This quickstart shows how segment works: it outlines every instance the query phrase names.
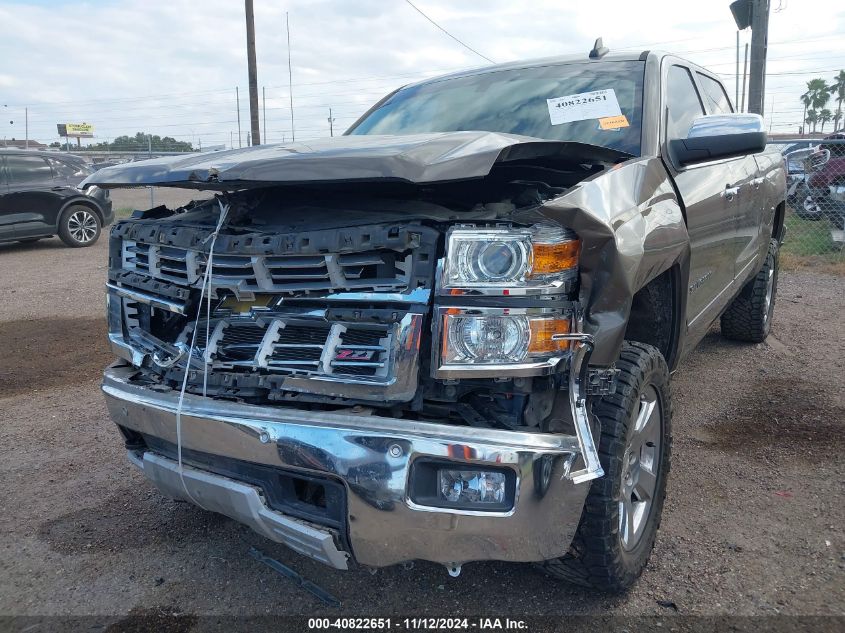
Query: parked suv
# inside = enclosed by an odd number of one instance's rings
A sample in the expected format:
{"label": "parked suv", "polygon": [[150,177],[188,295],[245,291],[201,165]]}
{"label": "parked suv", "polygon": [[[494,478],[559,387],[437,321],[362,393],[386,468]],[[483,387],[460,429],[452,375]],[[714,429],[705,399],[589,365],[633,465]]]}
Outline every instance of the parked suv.
{"label": "parked suv", "polygon": [[0,242],[16,241],[29,242],[56,235],[67,245],[73,247],[91,246],[97,241],[102,227],[111,223],[114,218],[111,201],[107,190],[92,185],[83,190],[77,185],[92,173],[80,157],[61,154],[24,150],[0,150]]}

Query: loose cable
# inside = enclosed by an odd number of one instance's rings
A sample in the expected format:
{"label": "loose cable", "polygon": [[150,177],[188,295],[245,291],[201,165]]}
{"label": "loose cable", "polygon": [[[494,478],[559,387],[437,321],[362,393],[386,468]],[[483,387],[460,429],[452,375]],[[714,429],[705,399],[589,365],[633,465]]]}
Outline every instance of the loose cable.
{"label": "loose cable", "polygon": [[207,380],[209,359],[207,353],[210,334],[209,325],[211,316],[212,272],[214,250],[217,237],[225,222],[228,215],[229,205],[218,199],[220,214],[215,230],[206,238],[205,242],[210,241],[209,251],[205,270],[203,278],[197,312],[187,356],[184,374],[176,411],[177,456],[179,477],[184,491],[192,502],[202,508],[207,509],[195,499],[188,489],[184,479],[184,473],[182,451],[182,430],[181,417],[185,393],[196,341],[202,309],[203,298],[207,298],[206,332],[203,384],[203,397],[207,395]]}

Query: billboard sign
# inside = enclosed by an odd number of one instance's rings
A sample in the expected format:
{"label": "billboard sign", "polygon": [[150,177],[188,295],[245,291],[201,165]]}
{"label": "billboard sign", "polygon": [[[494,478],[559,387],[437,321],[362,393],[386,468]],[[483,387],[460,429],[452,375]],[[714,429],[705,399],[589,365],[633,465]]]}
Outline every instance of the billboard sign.
{"label": "billboard sign", "polygon": [[59,136],[82,138],[92,138],[94,135],[94,127],[92,124],[82,123],[68,123],[64,124],[57,124]]}

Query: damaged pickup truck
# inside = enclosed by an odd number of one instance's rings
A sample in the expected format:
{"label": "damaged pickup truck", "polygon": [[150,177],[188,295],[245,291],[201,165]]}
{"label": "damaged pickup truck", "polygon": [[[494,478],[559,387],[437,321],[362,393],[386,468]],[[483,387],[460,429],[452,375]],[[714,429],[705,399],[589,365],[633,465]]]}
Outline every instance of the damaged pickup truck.
{"label": "damaged pickup truck", "polygon": [[761,342],[769,331],[777,284],[778,248],[783,235],[785,176],[780,156],[763,153],[766,137],[759,116],[735,114],[723,87],[713,73],[667,54],[610,55],[599,49],[588,56],[509,64],[446,76],[399,89],[374,106],[340,138],[139,162],[100,170],[87,181],[100,187],[169,186],[211,190],[214,197],[179,208],[140,211],[111,229],[107,294],[110,343],[120,360],[106,370],[102,389],[131,459],[162,492],[241,521],[261,534],[333,567],[384,566],[415,559],[439,562],[455,575],[470,560],[538,562],[553,576],[607,590],[625,589],[641,574],[656,539],[669,473],[672,411],[669,375],[718,318],[729,339]]}

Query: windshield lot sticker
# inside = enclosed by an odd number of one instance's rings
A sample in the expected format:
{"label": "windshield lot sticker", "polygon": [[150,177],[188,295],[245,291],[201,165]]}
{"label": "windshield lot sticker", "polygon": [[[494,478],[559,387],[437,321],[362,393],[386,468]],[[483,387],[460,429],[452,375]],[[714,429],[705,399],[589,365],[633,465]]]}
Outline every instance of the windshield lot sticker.
{"label": "windshield lot sticker", "polygon": [[629,127],[629,123],[624,113],[617,116],[605,117],[599,119],[599,127],[603,130],[614,130]]}
{"label": "windshield lot sticker", "polygon": [[578,121],[611,117],[616,117],[622,114],[614,89],[605,89],[591,92],[570,95],[551,99],[547,99],[551,125],[556,125]]}

